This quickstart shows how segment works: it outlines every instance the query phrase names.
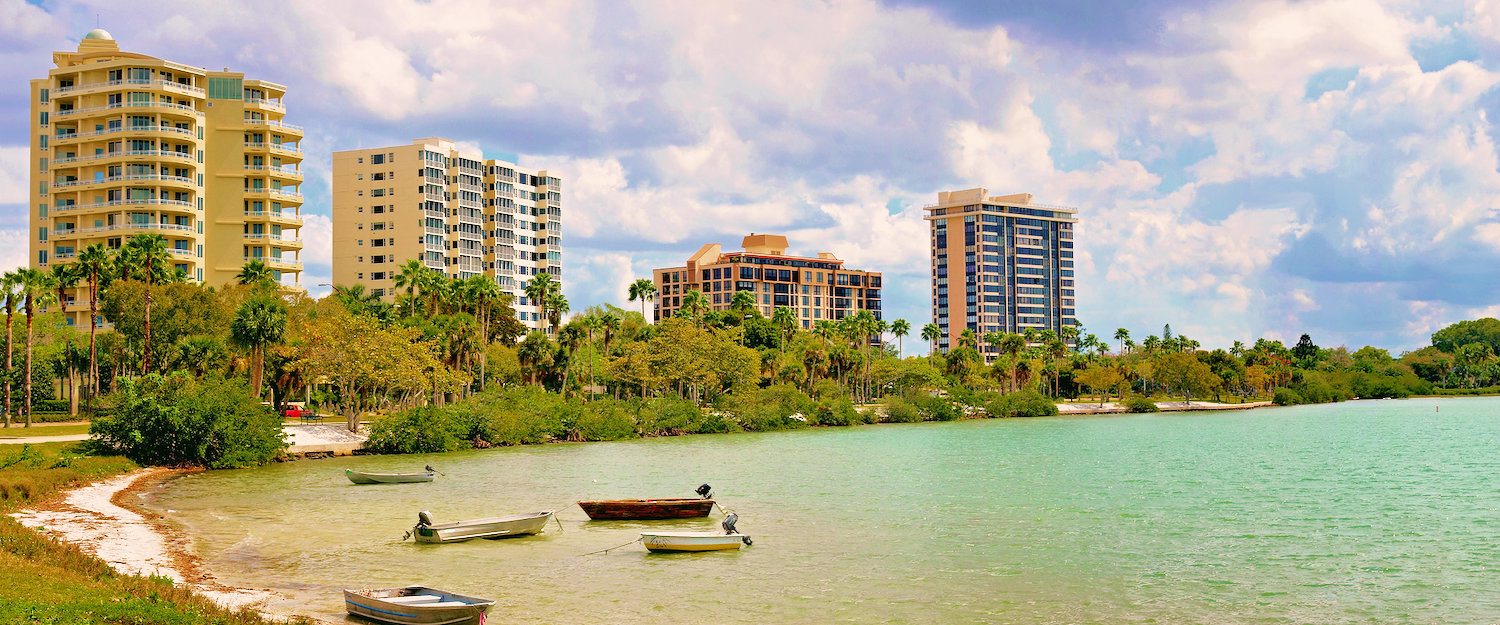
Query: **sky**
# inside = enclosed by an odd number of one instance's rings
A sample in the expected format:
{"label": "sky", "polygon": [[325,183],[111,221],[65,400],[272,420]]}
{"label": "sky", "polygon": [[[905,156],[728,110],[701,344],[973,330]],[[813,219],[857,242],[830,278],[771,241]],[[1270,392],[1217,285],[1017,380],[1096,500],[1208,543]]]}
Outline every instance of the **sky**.
{"label": "sky", "polygon": [[[1500,0],[1450,1],[991,1],[897,0],[706,2],[400,0],[77,2],[0,0],[0,259],[6,268],[26,261],[28,79],[46,76],[53,51],[70,51],[95,24],[110,30],[122,49],[207,68],[226,68],[289,86],[287,121],[305,127],[304,286],[330,281],[329,153],[442,135],[563,178],[563,284],[573,310],[608,301],[628,308],[626,285],[656,267],[678,266],[704,242],[735,249],[749,232],[786,234],[793,254],[835,253],[852,267],[885,272],[885,318],[930,323],[929,256],[923,210],[943,190],[985,187],[993,194],[1033,193],[1037,202],[1077,207],[1078,317],[1088,331],[1105,338],[1124,326],[1139,340],[1167,325],[1211,348],[1265,337],[1293,343],[1304,332],[1320,345],[1379,346],[1398,352],[1425,346],[1434,330],[1461,319],[1500,315],[1500,177],[1492,117],[1500,112]],[[926,353],[925,343],[908,336],[907,353]]]}

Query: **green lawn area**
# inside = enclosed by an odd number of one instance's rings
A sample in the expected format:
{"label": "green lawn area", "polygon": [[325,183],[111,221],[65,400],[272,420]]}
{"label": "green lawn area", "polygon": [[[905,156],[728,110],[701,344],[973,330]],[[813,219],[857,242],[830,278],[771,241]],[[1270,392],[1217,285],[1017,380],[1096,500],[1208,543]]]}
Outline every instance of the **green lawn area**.
{"label": "green lawn area", "polygon": [[0,428],[0,438],[67,435],[76,434],[87,434],[89,430],[89,423],[74,423],[59,425],[40,423],[28,428],[15,425],[9,428]]}
{"label": "green lawn area", "polygon": [[119,456],[91,456],[80,443],[46,443],[31,445],[6,445],[0,448],[0,623],[69,624],[97,624],[268,625],[272,622],[250,611],[231,612],[188,590],[175,587],[166,579],[120,575],[101,561],[72,546],[21,526],[6,513],[46,499],[65,488],[136,469],[138,465]]}

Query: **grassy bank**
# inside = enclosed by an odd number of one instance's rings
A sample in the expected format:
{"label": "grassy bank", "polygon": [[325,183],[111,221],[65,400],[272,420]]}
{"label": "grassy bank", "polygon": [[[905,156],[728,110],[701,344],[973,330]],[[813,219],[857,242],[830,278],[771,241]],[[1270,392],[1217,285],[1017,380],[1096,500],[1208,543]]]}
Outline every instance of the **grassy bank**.
{"label": "grassy bank", "polygon": [[17,509],[42,503],[68,488],[134,470],[138,465],[123,457],[87,455],[77,443],[49,443],[0,447],[0,538],[0,622],[46,624],[182,624],[263,625],[274,623],[251,611],[232,612],[163,578],[122,575],[78,548],[22,526],[8,515]]}

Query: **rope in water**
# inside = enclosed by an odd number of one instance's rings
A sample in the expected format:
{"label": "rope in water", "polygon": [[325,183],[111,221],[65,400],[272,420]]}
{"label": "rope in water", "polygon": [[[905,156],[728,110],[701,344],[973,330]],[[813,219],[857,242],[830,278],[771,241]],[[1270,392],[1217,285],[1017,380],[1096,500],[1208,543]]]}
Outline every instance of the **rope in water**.
{"label": "rope in water", "polygon": [[638,537],[634,540],[617,546],[597,551],[581,554],[581,556],[595,555],[601,553],[607,553],[613,550],[622,548],[641,541],[643,539]]}

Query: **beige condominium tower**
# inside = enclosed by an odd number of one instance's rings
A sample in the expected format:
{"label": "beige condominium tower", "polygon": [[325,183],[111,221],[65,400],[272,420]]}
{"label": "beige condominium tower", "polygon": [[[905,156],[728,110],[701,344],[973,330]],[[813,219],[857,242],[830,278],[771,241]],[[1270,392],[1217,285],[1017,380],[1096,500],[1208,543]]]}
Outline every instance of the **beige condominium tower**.
{"label": "beige condominium tower", "polygon": [[[191,280],[216,285],[230,282],[248,259],[263,259],[284,284],[297,285],[300,272],[300,149],[301,129],[284,123],[283,86],[227,71],[212,71],[121,50],[108,32],[97,28],[84,36],[76,52],[55,52],[47,77],[31,81],[30,265],[42,269],[72,261],[84,247],[97,243],[117,249],[134,234],[155,233],[164,236],[175,267]],[[70,323],[87,325],[88,304],[76,291],[66,304]]]}
{"label": "beige condominium tower", "polygon": [[374,294],[392,302],[399,292],[395,280],[405,262],[415,258],[431,269],[456,279],[486,274],[496,280],[502,291],[512,295],[518,319],[533,329],[547,327],[538,306],[524,295],[530,277],[546,272],[561,283],[561,180],[545,171],[527,171],[508,161],[487,158],[441,138],[423,138],[406,145],[342,151],[333,153],[333,285],[366,285]]}
{"label": "beige condominium tower", "polygon": [[[990,197],[986,188],[939,192],[938,204],[927,206],[925,219],[930,222],[932,314],[942,334],[937,347],[945,352],[956,345],[964,329],[972,329],[980,339],[987,333],[1023,333],[1029,328],[1058,331],[1064,326],[1075,325],[1074,231],[1077,209],[1034,203],[1029,193]],[[980,345],[988,361],[999,355],[994,346]]]}
{"label": "beige condominium tower", "polygon": [[876,319],[881,319],[882,277],[880,273],[846,268],[843,261],[827,251],[812,258],[787,254],[788,240],[784,235],[752,234],[742,239],[742,251],[723,251],[720,243],[705,244],[681,266],[653,270],[653,279],[657,289],[655,319],[659,320],[682,312],[683,295],[691,291],[701,291],[708,299],[710,311],[729,310],[735,291],[747,291],[753,296],[756,308],[765,316],[770,317],[776,308],[789,308],[802,328],[810,328],[820,320],[838,320],[862,310],[870,310]]}

